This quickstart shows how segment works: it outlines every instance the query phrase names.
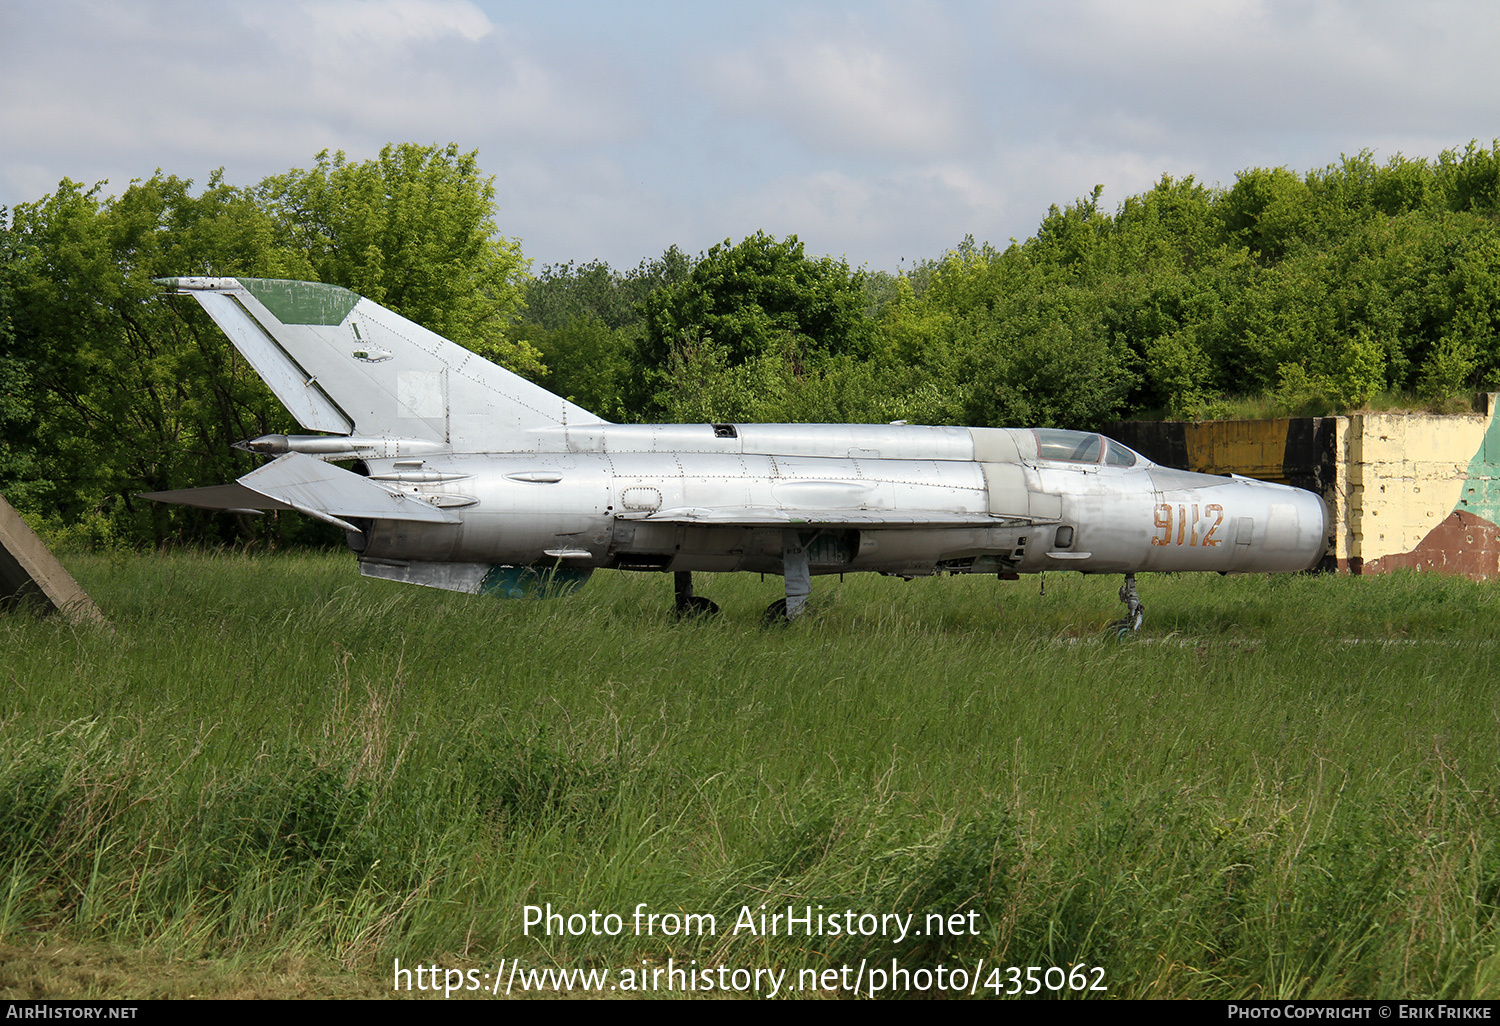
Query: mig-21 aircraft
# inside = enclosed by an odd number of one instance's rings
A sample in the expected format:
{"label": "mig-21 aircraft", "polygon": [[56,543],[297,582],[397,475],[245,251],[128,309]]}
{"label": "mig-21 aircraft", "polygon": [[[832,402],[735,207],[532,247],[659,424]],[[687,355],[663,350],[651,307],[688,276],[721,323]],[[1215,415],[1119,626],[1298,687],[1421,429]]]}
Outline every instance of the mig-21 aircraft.
{"label": "mig-21 aircraft", "polygon": [[677,612],[717,612],[717,605],[693,592],[694,572],[755,571],[783,576],[786,594],[766,611],[769,618],[795,618],[805,609],[813,575],[868,571],[909,578],[937,573],[984,573],[1006,578],[1052,570],[1123,574],[1121,631],[1139,629],[1143,615],[1134,575],[1148,571],[1278,572],[1308,570],[1326,551],[1327,515],[1320,496],[1288,486],[1163,468],[1100,434],[1064,430],[840,424],[613,424],[347,289],[326,284],[242,278],[184,277],[157,281],[198,301],[303,428],[317,434],[263,435],[241,445],[275,458],[231,484],[147,495],[154,500],[235,511],[294,510],[341,527],[366,576],[472,593],[516,596],[577,587],[597,567],[674,573]]}

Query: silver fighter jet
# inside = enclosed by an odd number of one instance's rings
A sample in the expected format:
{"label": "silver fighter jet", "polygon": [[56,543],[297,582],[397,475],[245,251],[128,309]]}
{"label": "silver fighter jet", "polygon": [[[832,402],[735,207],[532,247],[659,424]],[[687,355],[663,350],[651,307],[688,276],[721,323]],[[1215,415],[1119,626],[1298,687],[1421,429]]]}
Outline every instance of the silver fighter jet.
{"label": "silver fighter jet", "polygon": [[1139,628],[1143,614],[1133,575],[1145,571],[1273,572],[1310,569],[1325,552],[1327,520],[1323,501],[1312,492],[1240,477],[1219,477],[1163,468],[1102,435],[1065,430],[833,424],[612,424],[343,287],[314,283],[236,278],[166,278],[158,282],[197,300],[310,435],[263,435],[243,445],[276,458],[230,485],[150,494],[156,500],[235,511],[295,510],[341,527],[367,576],[460,591],[514,596],[572,590],[599,567],[674,573],[679,613],[717,612],[714,603],[693,593],[692,572],[755,571],[783,576],[786,596],[767,609],[768,618],[796,618],[805,607],[814,575],[866,571],[909,578],[937,573],[984,573],[1006,578],[1049,570],[1124,574],[1122,630]]}

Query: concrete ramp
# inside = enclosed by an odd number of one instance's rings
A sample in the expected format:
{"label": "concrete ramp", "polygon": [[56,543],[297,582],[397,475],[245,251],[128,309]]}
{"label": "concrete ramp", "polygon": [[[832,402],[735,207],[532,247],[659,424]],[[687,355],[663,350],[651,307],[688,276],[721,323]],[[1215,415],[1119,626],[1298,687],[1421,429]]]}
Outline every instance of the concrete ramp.
{"label": "concrete ramp", "polygon": [[0,496],[0,606],[33,605],[45,612],[60,611],[77,622],[104,623],[104,617],[96,605],[4,498]]}

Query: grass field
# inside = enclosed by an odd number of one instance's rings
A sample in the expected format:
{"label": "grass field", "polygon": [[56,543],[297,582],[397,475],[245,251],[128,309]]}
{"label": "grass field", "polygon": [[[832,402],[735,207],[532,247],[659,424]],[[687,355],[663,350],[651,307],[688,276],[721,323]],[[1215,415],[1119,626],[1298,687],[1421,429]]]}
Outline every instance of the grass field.
{"label": "grass field", "polygon": [[[1500,692],[1495,681],[1500,605],[1494,586],[1406,573],[1375,578],[1142,576],[1146,630],[1121,643],[1100,631],[1120,610],[1117,579],[1048,574],[1044,596],[1033,579],[815,580],[813,614],[786,627],[761,627],[759,611],[779,594],[780,578],[699,577],[725,614],[713,621],[673,621],[670,577],[600,573],[578,596],[546,602],[485,600],[359,578],[348,555],[65,556],[113,624],[93,631],[23,614],[0,617],[0,996],[382,996],[403,978],[412,995],[556,985],[555,970],[587,971],[604,991],[776,994],[986,996],[1015,989],[1062,997],[1500,997]],[[563,917],[527,926],[528,905]]]}

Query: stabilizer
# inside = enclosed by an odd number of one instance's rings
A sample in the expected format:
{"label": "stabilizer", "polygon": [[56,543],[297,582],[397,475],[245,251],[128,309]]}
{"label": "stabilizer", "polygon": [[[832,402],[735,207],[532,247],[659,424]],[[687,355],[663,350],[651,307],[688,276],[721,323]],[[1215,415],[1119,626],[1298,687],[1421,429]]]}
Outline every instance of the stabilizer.
{"label": "stabilizer", "polygon": [[227,485],[142,494],[144,498],[168,503],[241,512],[271,509],[294,510],[354,532],[360,530],[349,519],[420,521],[457,524],[459,518],[421,499],[403,493],[391,491],[376,482],[302,453],[288,453]]}

